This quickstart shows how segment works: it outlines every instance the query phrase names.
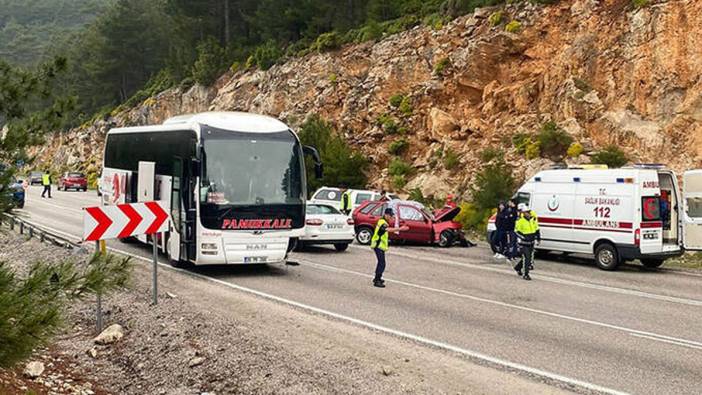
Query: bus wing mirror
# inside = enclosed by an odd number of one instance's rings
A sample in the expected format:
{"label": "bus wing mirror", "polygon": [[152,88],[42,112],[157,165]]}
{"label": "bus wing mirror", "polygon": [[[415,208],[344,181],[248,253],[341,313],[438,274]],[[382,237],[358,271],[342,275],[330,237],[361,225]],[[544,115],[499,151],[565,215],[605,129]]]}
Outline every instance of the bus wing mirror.
{"label": "bus wing mirror", "polygon": [[319,179],[323,178],[323,164],[321,158],[317,149],[311,146],[304,146],[303,149],[304,154],[312,156],[315,162],[315,178]]}

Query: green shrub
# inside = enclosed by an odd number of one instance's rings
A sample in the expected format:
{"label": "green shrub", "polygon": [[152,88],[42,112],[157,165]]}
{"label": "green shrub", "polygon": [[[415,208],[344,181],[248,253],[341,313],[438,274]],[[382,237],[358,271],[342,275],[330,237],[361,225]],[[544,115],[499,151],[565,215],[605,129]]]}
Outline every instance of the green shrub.
{"label": "green shrub", "polygon": [[538,141],[534,142],[530,140],[529,141],[527,145],[526,145],[524,154],[525,154],[526,159],[532,160],[540,157],[541,155],[541,151],[540,144]]}
{"label": "green shrub", "polygon": [[625,153],[616,145],[610,145],[599,151],[591,157],[591,163],[596,164],[604,164],[611,168],[618,168],[623,166],[627,164],[629,160]]}
{"label": "green shrub", "polygon": [[328,77],[328,79],[332,84],[336,84],[338,81],[338,77],[335,73],[331,73]]}
{"label": "green shrub", "polygon": [[408,163],[397,157],[392,159],[388,167],[388,174],[392,176],[400,176],[412,175],[414,172],[414,168]]}
{"label": "green shrub", "polygon": [[573,142],[573,138],[566,132],[557,126],[556,122],[549,121],[543,125],[536,138],[539,144],[540,152],[541,156],[555,160],[561,160],[566,154],[568,149]]}
{"label": "green shrub", "polygon": [[382,38],[383,30],[381,26],[375,21],[370,21],[359,30],[356,37],[354,41],[359,42],[374,41]]}
{"label": "green shrub", "polygon": [[402,138],[400,139],[395,141],[391,143],[388,150],[390,154],[395,155],[400,155],[406,152],[409,147],[409,143],[406,139]]}
{"label": "green shrub", "polygon": [[519,154],[525,154],[528,145],[532,143],[531,137],[525,133],[517,133],[512,136],[512,143]]}
{"label": "green shrub", "polygon": [[650,2],[650,0],[632,0],[632,5],[636,8],[642,8],[648,6]]}
{"label": "green shrub", "polygon": [[443,160],[444,168],[447,170],[451,170],[455,168],[460,164],[460,160],[458,155],[454,151],[449,148],[444,153]]}
{"label": "green shrub", "polygon": [[120,106],[120,110],[133,107],[147,99],[175,85],[176,83],[172,75],[167,69],[162,69],[145,84],[143,88],[130,97],[127,101]]}
{"label": "green shrub", "polygon": [[446,21],[445,17],[438,13],[433,13],[424,17],[422,21],[423,24],[430,27],[434,30],[438,30],[442,29]]}
{"label": "green shrub", "polygon": [[504,153],[501,149],[493,147],[489,147],[480,152],[480,158],[483,163],[487,163],[495,159],[500,159],[504,158]]}
{"label": "green shrub", "polygon": [[448,58],[442,58],[435,64],[434,69],[434,74],[438,76],[442,76],[445,72],[448,67],[450,67],[451,63],[450,59]]}
{"label": "green shrub", "polygon": [[472,201],[478,211],[490,210],[495,207],[499,201],[509,199],[513,194],[515,187],[515,181],[512,174],[512,167],[503,160],[498,160],[485,165],[476,176],[474,185],[471,189],[471,195]]}
{"label": "green shrub", "polygon": [[234,61],[230,67],[230,71],[234,73],[238,72],[242,67],[242,63],[239,61]]}
{"label": "green shrub", "polygon": [[319,151],[324,167],[324,174],[322,179],[315,179],[314,174],[314,167],[312,161],[305,161],[307,169],[307,185],[310,193],[324,185],[345,185],[350,188],[365,188],[367,181],[366,173],[370,164],[366,156],[350,147],[343,137],[336,133],[330,124],[317,115],[313,115],[302,124],[299,130],[299,137],[302,144],[313,146]]}
{"label": "green shrub", "polygon": [[323,52],[338,49],[341,45],[341,37],[337,32],[333,31],[332,32],[324,33],[318,36],[317,38],[310,48],[310,49],[314,51]]}
{"label": "green shrub", "polygon": [[221,47],[216,39],[212,37],[208,37],[197,45],[197,59],[193,65],[191,73],[194,80],[200,84],[208,86],[212,84],[221,73],[224,68],[225,50]]}
{"label": "green shrub", "polygon": [[400,134],[400,128],[394,118],[388,114],[383,114],[378,117],[377,122],[383,129],[386,134],[391,135]]}
{"label": "green shrub", "polygon": [[515,20],[510,21],[505,27],[505,31],[509,32],[510,33],[517,33],[521,30],[522,26],[520,22]]}
{"label": "green shrub", "polygon": [[382,29],[385,33],[390,35],[402,32],[407,30],[417,25],[421,22],[418,16],[414,15],[406,15],[401,17],[394,20],[388,21],[381,24]]}
{"label": "green shrub", "polygon": [[399,190],[400,189],[404,188],[404,187],[407,183],[406,176],[404,175],[397,175],[392,177],[392,182],[394,187]]}
{"label": "green shrub", "polygon": [[256,48],[251,56],[247,61],[247,68],[255,65],[262,70],[268,70],[279,60],[282,55],[281,51],[274,41],[270,40]]}
{"label": "green shrub", "polygon": [[18,277],[7,264],[0,262],[0,329],[0,367],[9,367],[31,355],[34,349],[46,344],[50,337],[56,333],[62,324],[62,318],[68,306],[89,295],[104,294],[122,287],[129,281],[132,266],[129,258],[118,258],[113,255],[94,255],[87,265],[78,265],[73,262],[65,262],[50,264],[40,262],[33,264],[26,277]]}
{"label": "green shrub", "polygon": [[492,209],[478,209],[474,204],[465,202],[460,204],[461,210],[454,220],[462,225],[463,229],[475,231],[483,234],[487,226],[488,220],[492,213]]}
{"label": "green shrub", "polygon": [[504,18],[504,11],[500,10],[493,13],[488,17],[488,21],[491,26],[496,26],[502,23],[502,22]]}
{"label": "green shrub", "polygon": [[405,96],[406,97],[403,97],[401,102],[399,106],[399,111],[406,116],[408,116],[412,115],[413,111],[413,110],[409,97]]}
{"label": "green shrub", "polygon": [[405,97],[403,94],[399,93],[394,95],[389,99],[389,105],[395,108],[399,108]]}
{"label": "green shrub", "polygon": [[580,143],[576,142],[572,144],[571,144],[567,151],[567,156],[571,158],[576,158],[578,157],[582,154],[584,150],[583,146]]}

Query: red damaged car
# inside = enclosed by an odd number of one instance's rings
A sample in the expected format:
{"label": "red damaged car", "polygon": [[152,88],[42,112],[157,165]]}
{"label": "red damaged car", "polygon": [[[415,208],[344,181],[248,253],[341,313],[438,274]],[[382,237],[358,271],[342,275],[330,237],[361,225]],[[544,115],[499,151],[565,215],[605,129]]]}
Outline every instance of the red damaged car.
{"label": "red damaged car", "polygon": [[[390,240],[398,242],[408,242],[430,244],[437,244],[442,247],[449,247],[457,243],[463,246],[472,245],[466,239],[460,223],[453,221],[460,211],[460,207],[456,207],[449,210],[442,210],[436,217],[426,210],[408,202],[400,202],[395,205],[395,213],[399,215],[399,226],[409,226],[409,231],[390,234]],[[366,245],[370,244],[375,225],[382,215],[388,204],[388,201],[366,201],[354,210],[352,216],[355,224],[356,240],[361,244]]]}

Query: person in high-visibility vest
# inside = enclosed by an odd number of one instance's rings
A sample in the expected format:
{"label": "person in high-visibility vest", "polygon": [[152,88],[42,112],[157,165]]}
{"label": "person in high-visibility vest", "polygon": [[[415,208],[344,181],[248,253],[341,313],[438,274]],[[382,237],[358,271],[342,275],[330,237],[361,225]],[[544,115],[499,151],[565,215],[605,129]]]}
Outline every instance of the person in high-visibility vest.
{"label": "person in high-visibility vest", "polygon": [[46,170],[46,171],[42,176],[42,184],[44,188],[41,197],[44,198],[46,193],[48,192],[48,198],[52,198],[51,193],[51,176],[48,170]]}
{"label": "person in high-visibility vest", "polygon": [[351,204],[351,193],[345,188],[344,188],[340,191],[342,192],[340,206],[340,211],[346,215],[350,215],[352,205]]}
{"label": "person in high-visibility vest", "polygon": [[385,253],[389,247],[389,233],[409,230],[409,226],[397,227],[389,227],[389,223],[393,221],[394,211],[390,208],[385,208],[384,215],[377,223],[372,237],[370,246],[375,253],[377,260],[375,275],[373,282],[374,287],[385,288],[384,280],[382,278],[386,266]]}
{"label": "person in high-visibility vest", "polygon": [[[531,280],[529,274],[529,270],[533,270],[534,252],[535,243],[540,243],[541,239],[537,216],[535,212],[531,210],[526,204],[520,203],[518,206],[519,216],[515,225],[515,230],[522,257],[520,261],[514,267],[515,272],[526,280]],[[524,274],[522,274],[522,267],[524,270]]]}

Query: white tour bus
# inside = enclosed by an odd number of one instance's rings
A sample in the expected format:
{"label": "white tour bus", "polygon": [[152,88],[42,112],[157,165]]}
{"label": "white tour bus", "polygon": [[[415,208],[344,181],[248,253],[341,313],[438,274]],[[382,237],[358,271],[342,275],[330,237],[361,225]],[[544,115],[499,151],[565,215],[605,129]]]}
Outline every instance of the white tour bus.
{"label": "white tour bus", "polygon": [[[204,264],[284,263],[294,238],[304,235],[306,183],[304,153],[314,156],[317,176],[321,176],[322,167],[315,148],[301,146],[297,135],[285,124],[273,118],[254,114],[227,112],[212,112],[171,118],[162,125],[112,129],[108,132],[105,145],[103,169],[99,187],[104,205],[136,202],[139,161],[155,162],[156,178],[155,199],[169,202],[172,226],[159,241],[159,246],[173,265]],[[145,236],[139,236],[139,241],[148,242]]]}
{"label": "white tour bus", "polygon": [[[621,262],[639,259],[646,267],[658,267],[668,258],[681,255],[686,250],[698,250],[702,248],[702,170],[687,171],[684,175],[684,190],[681,195],[675,173],[659,165],[638,165],[630,168],[612,169],[563,169],[542,171],[529,179],[519,190],[515,198],[520,202],[526,203],[537,213],[542,240],[536,248],[541,251],[556,251],[594,255],[597,266],[605,270],[614,270]],[[492,234],[495,230],[495,216],[488,223],[488,238],[492,241]]]}

